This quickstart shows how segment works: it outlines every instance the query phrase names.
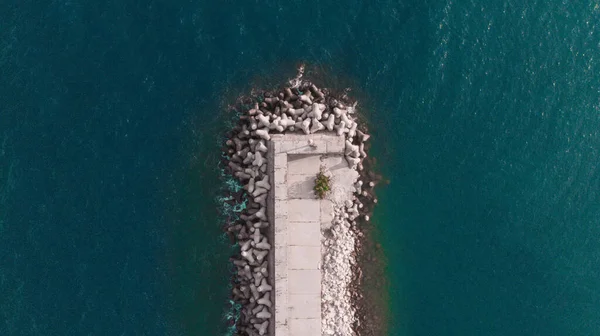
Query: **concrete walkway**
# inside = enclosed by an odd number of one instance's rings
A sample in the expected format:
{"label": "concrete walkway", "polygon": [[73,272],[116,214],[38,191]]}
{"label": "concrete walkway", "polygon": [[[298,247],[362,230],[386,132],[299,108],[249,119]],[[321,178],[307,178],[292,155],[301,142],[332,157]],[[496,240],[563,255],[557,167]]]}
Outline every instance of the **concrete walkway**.
{"label": "concrete walkway", "polygon": [[[343,154],[345,144],[343,135],[339,137],[332,133],[305,135],[273,135],[268,147],[269,172],[272,183],[268,206],[274,247],[269,260],[271,269],[274,270],[274,321],[268,334],[279,336],[304,336],[321,334],[321,228],[331,225],[333,207],[331,201],[317,199],[312,190],[316,174],[322,165],[331,170],[348,170]],[[313,146],[309,145],[309,139],[313,139]]]}

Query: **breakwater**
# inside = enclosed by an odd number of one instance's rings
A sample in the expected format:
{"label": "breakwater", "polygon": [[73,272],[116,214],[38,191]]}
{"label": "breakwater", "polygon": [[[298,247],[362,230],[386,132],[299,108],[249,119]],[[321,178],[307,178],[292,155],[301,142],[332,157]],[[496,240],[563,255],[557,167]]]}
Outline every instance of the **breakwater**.
{"label": "breakwater", "polygon": [[[239,254],[231,258],[235,269],[232,291],[233,300],[241,306],[239,318],[235,321],[237,332],[242,335],[301,334],[307,332],[326,335],[353,335],[357,326],[361,325],[355,306],[357,269],[356,251],[361,235],[357,221],[370,221],[369,210],[376,201],[371,191],[376,182],[372,174],[365,174],[363,162],[367,156],[365,145],[370,136],[357,119],[357,103],[344,94],[335,95],[303,78],[303,68],[299,68],[299,74],[279,90],[262,93],[259,97],[244,99],[239,108],[239,121],[228,134],[225,146],[225,159],[228,172],[241,182],[247,203],[238,220],[226,228],[240,247]],[[322,198],[312,192],[316,176],[320,172],[331,182]],[[315,234],[305,240],[289,239],[298,228],[307,228],[312,225]]]}

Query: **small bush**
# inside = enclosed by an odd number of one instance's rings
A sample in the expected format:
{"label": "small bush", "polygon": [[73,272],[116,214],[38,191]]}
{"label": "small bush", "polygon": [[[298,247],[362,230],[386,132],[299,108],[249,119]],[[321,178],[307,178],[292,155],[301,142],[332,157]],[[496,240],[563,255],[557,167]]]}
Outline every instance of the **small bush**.
{"label": "small bush", "polygon": [[315,182],[314,191],[316,195],[319,199],[323,199],[325,197],[326,193],[330,191],[331,187],[330,186],[330,177],[326,176],[323,171],[322,169],[317,175],[316,178]]}

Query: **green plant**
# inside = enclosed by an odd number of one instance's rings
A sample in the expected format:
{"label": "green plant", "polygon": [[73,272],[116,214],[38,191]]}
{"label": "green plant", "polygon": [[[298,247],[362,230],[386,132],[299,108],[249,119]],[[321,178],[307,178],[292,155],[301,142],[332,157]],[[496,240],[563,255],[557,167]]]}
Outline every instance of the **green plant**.
{"label": "green plant", "polygon": [[325,196],[327,192],[331,190],[330,182],[330,177],[324,174],[323,170],[321,168],[321,170],[317,175],[315,181],[314,191],[316,195],[319,199],[323,199]]}

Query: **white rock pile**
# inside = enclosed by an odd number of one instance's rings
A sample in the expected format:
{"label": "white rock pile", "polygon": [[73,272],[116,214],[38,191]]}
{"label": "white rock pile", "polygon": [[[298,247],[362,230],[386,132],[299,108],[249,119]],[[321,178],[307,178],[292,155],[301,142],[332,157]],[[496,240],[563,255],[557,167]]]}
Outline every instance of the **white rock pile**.
{"label": "white rock pile", "polygon": [[353,268],[356,264],[355,249],[357,237],[350,224],[347,207],[336,207],[335,215],[329,235],[322,240],[324,254],[322,270],[322,335],[356,335],[352,329],[356,316],[356,312],[352,302],[349,287],[353,279]]}

